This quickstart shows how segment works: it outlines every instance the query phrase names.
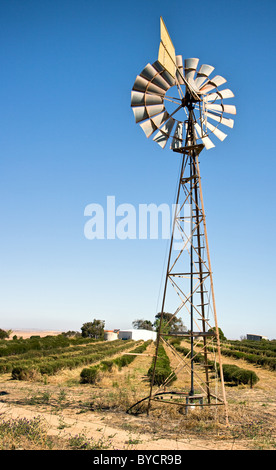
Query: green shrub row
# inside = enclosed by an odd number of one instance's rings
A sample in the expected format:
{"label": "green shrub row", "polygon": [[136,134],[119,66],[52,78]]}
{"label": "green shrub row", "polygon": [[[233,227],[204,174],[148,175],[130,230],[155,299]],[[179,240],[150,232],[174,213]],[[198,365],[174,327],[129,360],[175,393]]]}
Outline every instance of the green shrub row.
{"label": "green shrub row", "polygon": [[64,346],[46,349],[39,350],[31,349],[21,353],[22,354],[12,354],[5,356],[0,357],[0,366],[8,360],[17,360],[17,357],[20,356],[20,360],[30,359],[43,358],[51,356],[58,356],[80,352],[80,353],[92,348],[98,347],[105,342],[99,342],[91,341],[84,344],[74,344],[74,343]]}
{"label": "green shrub row", "polygon": [[125,342],[120,341],[117,345],[105,343],[106,347],[102,347],[100,351],[89,354],[78,355],[74,357],[50,359],[46,361],[38,361],[40,362],[31,361],[27,365],[26,363],[16,364],[12,367],[12,378],[19,380],[24,380],[29,377],[31,377],[33,373],[37,372],[43,375],[53,375],[63,369],[72,369],[80,366],[94,363],[103,360],[106,356],[111,356],[128,348],[133,341],[123,341]]}
{"label": "green shrub row", "polygon": [[30,338],[26,339],[22,339],[10,340],[1,341],[0,352],[0,357],[4,357],[16,355],[21,355],[28,352],[33,351],[45,351],[53,349],[67,348],[72,345],[78,345],[95,342],[97,341],[95,339],[87,338],[69,338],[61,334],[54,336],[48,336],[41,338],[38,336],[34,336]]}
{"label": "green shrub row", "polygon": [[[90,384],[94,384],[97,380],[99,376],[100,371],[106,371],[110,372],[112,369],[114,364],[120,369],[123,367],[127,366],[134,360],[136,356],[132,355],[125,354],[115,359],[101,361],[101,363],[93,367],[85,368],[81,371],[80,378],[80,383],[85,384],[89,383]],[[141,345],[130,351],[130,353],[137,354],[143,353],[148,346],[151,342],[151,340],[145,342]]]}
{"label": "green shrub row", "polygon": [[222,354],[228,357],[233,357],[237,359],[243,359],[249,363],[259,365],[264,367],[268,367],[271,370],[276,370],[276,358],[273,358],[256,354],[251,354],[240,351],[222,348],[221,351]]}
{"label": "green shrub row", "polygon": [[241,384],[250,385],[252,386],[256,384],[259,380],[259,379],[255,372],[245,369],[239,368],[238,366],[230,364],[224,364],[223,367],[223,372],[224,380],[227,382],[234,382],[236,385]]}
{"label": "green shrub row", "polygon": [[[248,384],[252,386],[257,383],[259,379],[255,372],[245,369],[239,367],[235,365],[230,364],[230,365],[224,363],[223,368],[224,381],[229,382],[234,382],[236,385],[241,384]],[[175,342],[174,346],[176,350],[186,356],[186,355],[190,353],[190,349],[180,346],[180,342]],[[198,352],[193,360],[197,363],[204,363],[205,361],[204,355]],[[208,359],[208,365],[212,366],[211,370],[215,370],[215,362]],[[220,376],[219,367],[218,372]]]}
{"label": "green shrub row", "polygon": [[250,340],[241,340],[243,341],[235,340],[228,340],[227,343],[228,344],[235,346],[237,349],[241,347],[245,347],[249,349],[257,350],[261,352],[265,353],[270,351],[276,353],[276,340],[269,341],[269,340],[256,341]]}
{"label": "green shrub row", "polygon": [[4,360],[0,360],[0,373],[6,373],[10,372],[15,367],[28,367],[35,366],[39,367],[43,364],[51,363],[54,361],[63,361],[68,360],[70,365],[70,360],[77,362],[78,358],[87,357],[97,353],[100,354],[107,350],[115,349],[119,346],[125,344],[120,340],[116,340],[111,343],[109,342],[101,342],[92,344],[88,344],[84,347],[85,346],[78,346],[66,349],[65,353],[63,348],[59,351],[55,350],[55,354],[47,354],[47,356],[41,356],[29,358],[25,359],[25,355],[19,357],[17,356],[12,356]]}
{"label": "green shrub row", "polygon": [[252,354],[260,355],[269,357],[276,358],[276,352],[270,349],[257,348],[252,346],[252,347],[240,345],[236,345],[228,344],[227,347],[231,350],[235,350],[247,353]]}
{"label": "green shrub row", "polygon": [[[161,344],[158,349],[158,356],[156,362],[155,370],[154,379],[153,385],[162,385],[167,378],[171,375],[170,379],[169,379],[168,383],[170,383],[175,380],[176,380],[176,376],[173,372],[170,365],[170,361],[163,346]],[[154,368],[154,359],[147,373],[147,374],[149,378],[151,382],[152,380]]]}

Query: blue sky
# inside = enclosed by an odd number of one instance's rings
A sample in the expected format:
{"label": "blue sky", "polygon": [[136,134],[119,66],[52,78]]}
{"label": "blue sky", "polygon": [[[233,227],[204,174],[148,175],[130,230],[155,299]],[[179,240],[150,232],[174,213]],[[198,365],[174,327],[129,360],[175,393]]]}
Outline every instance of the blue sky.
{"label": "blue sky", "polygon": [[217,74],[227,77],[227,85],[234,92],[237,111],[234,127],[224,142],[217,141],[216,148],[202,153],[201,171],[219,323],[227,338],[238,338],[247,333],[258,333],[276,339],[274,291],[275,287],[275,142],[275,31],[276,5],[274,1],[237,0],[204,2],[170,1],[116,1],[72,0],[38,1],[0,0],[0,204],[1,218],[0,251],[0,307],[2,328],[80,329],[83,323],[94,318],[105,319],[107,328],[129,328],[135,318],[153,319],[159,308],[158,302],[167,245],[167,240],[87,240],[84,235],[84,208],[91,203],[106,204],[107,195],[115,195],[117,204],[173,203],[179,166],[178,156],[147,139],[134,119],[130,104],[130,93],[135,79],[147,63],[153,63],[157,58],[159,42],[159,17],[163,17],[177,52],[185,57],[198,57],[200,62],[213,65]]}

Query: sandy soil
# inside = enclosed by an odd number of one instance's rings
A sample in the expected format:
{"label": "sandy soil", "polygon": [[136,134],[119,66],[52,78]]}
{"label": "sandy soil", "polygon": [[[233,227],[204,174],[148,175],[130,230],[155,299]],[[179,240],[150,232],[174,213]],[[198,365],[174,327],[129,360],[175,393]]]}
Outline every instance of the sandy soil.
{"label": "sandy soil", "polygon": [[[10,374],[1,374],[0,379],[0,419],[41,417],[47,424],[48,434],[67,441],[70,437],[82,434],[88,439],[92,438],[96,442],[101,442],[111,450],[235,450],[270,449],[275,448],[273,437],[275,433],[276,389],[276,373],[252,366],[240,360],[236,363],[241,367],[249,368],[256,371],[261,381],[252,389],[245,386],[227,387],[227,398],[229,405],[230,426],[224,426],[223,419],[219,419],[217,427],[208,426],[208,417],[206,413],[206,423],[193,412],[188,418],[177,411],[163,411],[159,414],[158,408],[148,416],[144,413],[135,416],[126,413],[129,404],[135,403],[139,396],[147,396],[149,385],[145,374],[152,360],[151,356],[137,356],[130,366],[102,376],[100,382],[95,385],[80,385],[79,380],[81,368],[61,371],[55,375],[43,380],[30,382],[11,380]],[[235,363],[235,359],[223,358],[225,362]]]}
{"label": "sandy soil", "polygon": [[62,333],[61,331],[49,330],[29,329],[12,329],[12,332],[9,339],[13,339],[12,338],[15,334],[18,338],[21,337],[24,339],[31,338],[29,337],[38,335],[36,336],[44,337],[49,335],[52,336],[58,335]]}

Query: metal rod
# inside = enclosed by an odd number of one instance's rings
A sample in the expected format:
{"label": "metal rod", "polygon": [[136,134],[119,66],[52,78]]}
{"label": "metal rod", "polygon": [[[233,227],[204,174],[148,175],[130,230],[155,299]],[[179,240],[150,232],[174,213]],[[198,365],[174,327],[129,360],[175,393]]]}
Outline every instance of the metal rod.
{"label": "metal rod", "polygon": [[199,190],[202,210],[204,215],[203,220],[204,232],[206,244],[207,258],[210,271],[210,279],[212,299],[213,303],[213,307],[217,340],[217,347],[219,359],[220,375],[224,405],[225,405],[225,413],[226,423],[229,424],[228,415],[228,407],[226,397],[224,379],[221,354],[220,343],[219,333],[217,320],[216,307],[214,291],[213,279],[212,275],[210,255],[209,248],[207,232],[206,221],[205,215],[203,198],[199,166],[198,157],[197,155],[196,162],[197,172],[199,176]]}
{"label": "metal rod", "polygon": [[148,403],[147,414],[149,414],[150,407],[150,403],[152,398],[152,394],[155,376],[156,365],[158,354],[162,324],[163,320],[164,310],[166,295],[168,279],[168,275],[170,263],[172,249],[174,237],[174,232],[176,220],[177,209],[179,198],[180,191],[181,187],[181,181],[184,165],[185,158],[183,155],[180,174],[177,195],[176,200],[175,211],[173,224],[170,244],[166,276],[163,296],[161,312],[157,338],[156,345],[156,351],[154,360],[152,377],[151,381],[150,392]]}

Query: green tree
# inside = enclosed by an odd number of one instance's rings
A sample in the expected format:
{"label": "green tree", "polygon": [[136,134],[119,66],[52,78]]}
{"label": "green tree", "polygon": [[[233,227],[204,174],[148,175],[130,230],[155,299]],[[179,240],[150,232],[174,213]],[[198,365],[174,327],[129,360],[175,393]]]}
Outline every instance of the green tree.
{"label": "green tree", "polygon": [[[222,328],[218,328],[219,332],[219,337],[221,341],[226,341],[227,339],[224,334],[222,330],[220,329]],[[208,332],[212,333],[210,332],[216,333],[216,331],[215,327],[212,328],[208,330]]]}
{"label": "green tree", "polygon": [[132,324],[134,329],[138,329],[153,330],[153,323],[148,320],[140,319],[138,319],[132,322]]}
{"label": "green tree", "polygon": [[0,329],[0,339],[5,339],[9,337],[9,333],[6,331],[2,329]]}
{"label": "green tree", "polygon": [[104,331],[105,321],[94,319],[93,322],[88,322],[83,324],[81,328],[81,333],[82,337],[86,338],[103,339],[104,335]]}
{"label": "green tree", "polygon": [[[174,333],[187,330],[183,323],[181,319],[176,317],[175,315],[164,311],[163,315],[162,326],[163,332],[172,332]],[[155,317],[156,319],[154,323],[154,326],[156,330],[158,330],[160,322],[161,316],[161,312],[158,312]]]}

